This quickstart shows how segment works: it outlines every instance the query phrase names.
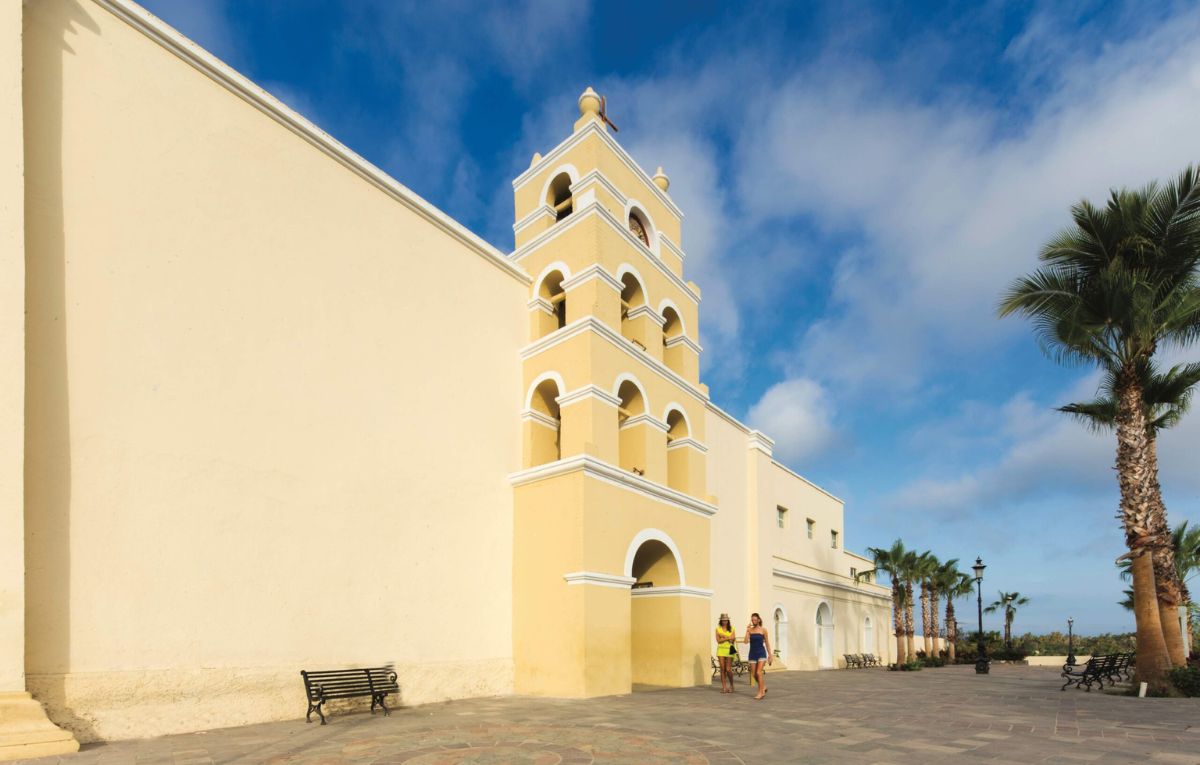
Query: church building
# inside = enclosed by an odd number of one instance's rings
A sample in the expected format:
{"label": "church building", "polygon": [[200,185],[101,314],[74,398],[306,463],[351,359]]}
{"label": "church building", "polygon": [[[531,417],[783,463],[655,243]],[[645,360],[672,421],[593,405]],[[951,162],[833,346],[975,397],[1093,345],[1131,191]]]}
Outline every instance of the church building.
{"label": "church building", "polygon": [[514,181],[514,248],[493,247],[130,0],[29,0],[0,6],[0,760],[72,751],[79,743],[299,718],[306,708],[299,670],[394,664],[404,706],[463,697],[520,694],[579,698],[710,683],[716,616],[728,611],[739,633],[756,611],[770,631],[776,671],[836,669],[851,652],[892,657],[889,590],[854,576],[872,563],[846,549],[843,502],[772,457],[773,440],[722,410],[701,381],[701,286],[687,280],[686,223],[664,168],[646,172],[617,142],[600,96],[588,87],[562,125],[563,141],[542,151]]}

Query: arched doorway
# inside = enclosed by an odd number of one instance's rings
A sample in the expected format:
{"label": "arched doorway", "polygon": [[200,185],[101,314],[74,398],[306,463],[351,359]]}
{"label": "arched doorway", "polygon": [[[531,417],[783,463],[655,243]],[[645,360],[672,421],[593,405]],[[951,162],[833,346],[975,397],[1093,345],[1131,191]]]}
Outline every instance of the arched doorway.
{"label": "arched doorway", "polygon": [[635,579],[631,590],[630,639],[631,681],[635,689],[655,687],[676,687],[681,684],[682,637],[680,630],[682,616],[679,589],[684,581],[678,550],[673,541],[663,533],[652,530],[640,533],[632,543],[627,556],[626,575]]}
{"label": "arched doorway", "polygon": [[787,616],[782,606],[777,606],[774,611],[774,618],[773,616],[774,627],[772,635],[772,648],[778,652],[780,662],[786,666],[788,662]]}
{"label": "arched doorway", "polygon": [[823,668],[830,668],[834,667],[833,638],[833,617],[831,609],[827,603],[822,602],[818,607],[815,618],[818,667]]}

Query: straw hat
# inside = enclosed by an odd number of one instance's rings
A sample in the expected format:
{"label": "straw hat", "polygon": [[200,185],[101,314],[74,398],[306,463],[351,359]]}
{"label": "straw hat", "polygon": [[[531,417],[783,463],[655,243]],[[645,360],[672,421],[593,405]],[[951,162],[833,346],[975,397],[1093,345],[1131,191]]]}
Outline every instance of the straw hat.
{"label": "straw hat", "polygon": [[725,613],[721,613],[718,621],[725,620],[730,620],[729,614]]}

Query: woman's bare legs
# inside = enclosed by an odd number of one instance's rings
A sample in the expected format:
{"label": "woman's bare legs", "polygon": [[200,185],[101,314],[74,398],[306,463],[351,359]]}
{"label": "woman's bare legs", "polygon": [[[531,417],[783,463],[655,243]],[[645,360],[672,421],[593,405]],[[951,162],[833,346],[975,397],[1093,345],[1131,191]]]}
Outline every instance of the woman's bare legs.
{"label": "woman's bare legs", "polygon": [[766,661],[759,661],[755,662],[755,678],[759,688],[758,692],[755,697],[757,699],[762,699],[766,692],[765,679],[765,667]]}
{"label": "woman's bare legs", "polygon": [[732,677],[730,669],[731,657],[722,656],[718,658],[719,664],[719,671],[721,676],[722,688],[722,693],[726,693],[730,692],[729,681]]}

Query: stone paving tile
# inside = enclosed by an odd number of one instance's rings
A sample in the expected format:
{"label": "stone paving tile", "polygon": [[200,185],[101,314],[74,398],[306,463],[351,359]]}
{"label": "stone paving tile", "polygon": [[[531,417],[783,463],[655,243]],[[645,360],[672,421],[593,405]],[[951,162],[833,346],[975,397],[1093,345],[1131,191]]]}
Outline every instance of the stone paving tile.
{"label": "stone paving tile", "polygon": [[1145,763],[1149,765],[1200,765],[1200,700],[1139,699],[1107,693],[1060,692],[1055,669],[996,666],[989,676],[975,676],[971,667],[950,667],[913,673],[890,673],[883,670],[771,673],[768,699],[755,702],[743,684],[735,695],[721,695],[715,687],[649,692],[592,700],[563,700],[519,697],[466,700],[399,710],[389,717],[339,713],[324,727],[295,720],[135,741],[88,745],[76,755],[25,762],[46,765],[351,765],[360,763],[434,765],[635,763],[639,765],[770,763],[835,763],[845,765],[978,762],[982,765],[1031,765],[1035,763]]}

